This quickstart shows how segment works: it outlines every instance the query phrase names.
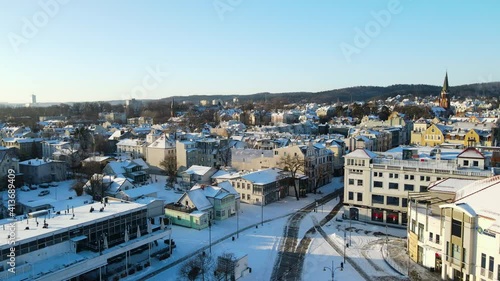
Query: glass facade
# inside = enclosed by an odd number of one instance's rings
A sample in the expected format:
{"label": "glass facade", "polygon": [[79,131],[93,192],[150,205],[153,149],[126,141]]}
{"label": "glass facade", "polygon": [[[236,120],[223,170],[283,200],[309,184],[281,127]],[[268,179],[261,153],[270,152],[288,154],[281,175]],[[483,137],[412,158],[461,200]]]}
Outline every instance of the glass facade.
{"label": "glass facade", "polygon": [[[35,237],[34,240],[27,242],[19,241],[15,249],[16,256],[23,255],[53,245],[64,242],[79,236],[85,236],[88,238],[83,242],[82,247],[95,252],[99,251],[99,244],[104,238],[104,234],[107,238],[109,247],[119,244],[124,242],[124,237],[125,229],[128,228],[129,238],[134,239],[137,235],[137,225],[141,230],[141,234],[147,234],[147,209],[142,209],[113,217],[109,217],[102,221],[88,222],[83,225],[74,226],[58,232],[54,232],[46,236]],[[7,247],[1,251],[1,261],[6,260],[11,249]]]}

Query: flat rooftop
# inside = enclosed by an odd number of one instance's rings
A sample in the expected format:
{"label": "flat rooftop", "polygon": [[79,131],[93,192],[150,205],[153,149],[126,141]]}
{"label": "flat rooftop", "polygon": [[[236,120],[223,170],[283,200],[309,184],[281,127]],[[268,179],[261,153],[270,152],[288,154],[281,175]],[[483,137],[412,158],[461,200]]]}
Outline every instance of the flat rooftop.
{"label": "flat rooftop", "polygon": [[[73,208],[75,217],[73,218],[71,205],[66,215],[63,209],[60,215],[54,214],[53,212],[48,215],[38,217],[35,221],[35,218],[22,219],[15,222],[16,232],[16,236],[15,240],[17,243],[37,237],[44,237],[79,227],[87,224],[91,222],[95,222],[102,221],[115,216],[127,213],[134,210],[145,209],[148,207],[144,204],[140,204],[132,202],[109,200],[103,212],[98,211],[105,205],[99,202]],[[9,222],[0,228],[0,249],[10,247],[8,235],[10,234]],[[45,217],[49,228],[43,228],[43,224]],[[94,207],[94,212],[90,212],[90,207]],[[24,229],[29,226],[29,230]],[[38,227],[36,221],[38,221]]]}

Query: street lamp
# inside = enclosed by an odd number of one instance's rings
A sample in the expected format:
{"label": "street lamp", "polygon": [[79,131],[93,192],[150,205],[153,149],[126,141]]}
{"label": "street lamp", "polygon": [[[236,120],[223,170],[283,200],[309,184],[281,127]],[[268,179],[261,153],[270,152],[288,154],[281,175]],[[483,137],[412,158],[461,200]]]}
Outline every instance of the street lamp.
{"label": "street lamp", "polygon": [[330,267],[325,267],[324,266],[323,271],[327,271],[325,270],[327,269],[331,271],[331,275],[332,281],[334,281],[334,274],[335,270],[340,269],[340,271],[343,271],[343,265],[342,261],[340,266],[336,268],[334,267],[334,263],[332,259],[332,266]]}
{"label": "street lamp", "polygon": [[209,223],[208,221],[209,229],[209,251],[211,255],[211,227],[212,223],[211,225],[211,220],[209,217]]}
{"label": "street lamp", "polygon": [[346,247],[347,243],[346,238],[346,229],[344,229],[344,258],[343,262],[345,263],[346,255]]}
{"label": "street lamp", "polygon": [[237,201],[236,203],[236,207],[237,223],[237,238],[239,238],[239,206]]}

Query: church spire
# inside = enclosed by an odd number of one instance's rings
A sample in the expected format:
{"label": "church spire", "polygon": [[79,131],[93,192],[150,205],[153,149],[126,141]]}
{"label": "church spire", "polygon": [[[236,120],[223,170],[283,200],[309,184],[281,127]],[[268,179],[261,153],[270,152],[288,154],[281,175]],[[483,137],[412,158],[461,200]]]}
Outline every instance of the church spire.
{"label": "church spire", "polygon": [[447,93],[449,88],[448,79],[447,70],[446,73],[443,85],[442,92],[446,92]]}
{"label": "church spire", "polygon": [[443,86],[439,100],[439,106],[443,108],[448,111],[449,109],[450,111],[450,107],[449,88],[448,79],[447,70],[446,73],[444,81]]}

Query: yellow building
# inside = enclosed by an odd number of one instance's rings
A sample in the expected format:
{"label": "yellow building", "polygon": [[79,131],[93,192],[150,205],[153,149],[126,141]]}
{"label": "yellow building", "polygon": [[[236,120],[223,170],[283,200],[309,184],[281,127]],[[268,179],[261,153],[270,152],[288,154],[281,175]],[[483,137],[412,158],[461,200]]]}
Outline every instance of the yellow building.
{"label": "yellow building", "polygon": [[421,142],[423,146],[436,146],[442,144],[444,141],[444,135],[442,130],[435,124],[431,124],[424,132],[422,135],[422,140]]}

